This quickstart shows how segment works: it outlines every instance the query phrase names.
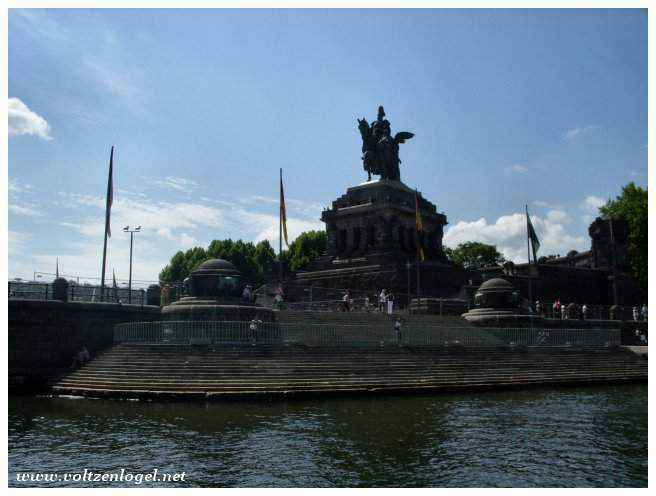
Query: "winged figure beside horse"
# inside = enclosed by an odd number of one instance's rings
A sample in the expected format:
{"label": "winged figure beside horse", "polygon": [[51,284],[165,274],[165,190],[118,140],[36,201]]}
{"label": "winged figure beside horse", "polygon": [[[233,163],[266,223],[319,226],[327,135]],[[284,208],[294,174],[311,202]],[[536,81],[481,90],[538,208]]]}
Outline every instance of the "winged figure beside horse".
{"label": "winged figure beside horse", "polygon": [[363,165],[368,174],[368,181],[371,181],[372,174],[379,175],[384,179],[400,181],[400,172],[399,145],[415,135],[409,132],[399,132],[392,138],[389,120],[384,119],[385,115],[383,106],[379,106],[377,120],[370,125],[365,119],[358,119],[358,127],[362,137]]}

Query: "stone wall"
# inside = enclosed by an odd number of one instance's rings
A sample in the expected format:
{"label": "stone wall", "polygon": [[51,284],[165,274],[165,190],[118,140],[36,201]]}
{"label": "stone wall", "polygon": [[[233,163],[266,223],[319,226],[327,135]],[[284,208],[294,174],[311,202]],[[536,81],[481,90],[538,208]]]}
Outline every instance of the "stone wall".
{"label": "stone wall", "polygon": [[28,392],[42,387],[50,380],[69,369],[72,363],[74,355],[85,345],[92,357],[113,343],[113,327],[116,323],[134,321],[152,321],[160,319],[160,308],[155,306],[127,305],[108,303],[69,302],[13,299],[8,301],[8,365],[9,387],[12,392]]}

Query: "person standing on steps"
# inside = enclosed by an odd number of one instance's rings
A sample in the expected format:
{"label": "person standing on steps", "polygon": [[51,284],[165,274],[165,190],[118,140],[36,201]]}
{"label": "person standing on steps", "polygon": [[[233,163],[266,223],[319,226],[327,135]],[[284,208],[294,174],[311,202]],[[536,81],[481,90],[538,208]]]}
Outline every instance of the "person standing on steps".
{"label": "person standing on steps", "polygon": [[400,318],[397,318],[394,323],[394,328],[395,338],[397,345],[397,346],[401,347],[402,345],[402,324]]}

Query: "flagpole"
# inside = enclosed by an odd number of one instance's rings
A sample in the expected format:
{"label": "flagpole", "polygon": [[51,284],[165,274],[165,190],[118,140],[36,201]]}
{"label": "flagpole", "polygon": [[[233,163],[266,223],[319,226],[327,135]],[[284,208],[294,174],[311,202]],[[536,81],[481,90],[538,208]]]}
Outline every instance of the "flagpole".
{"label": "flagpole", "polygon": [[101,301],[104,301],[105,280],[106,266],[106,257],[108,233],[109,221],[108,210],[110,207],[110,194],[113,194],[112,176],[113,162],[114,147],[112,144],[110,155],[110,161],[108,182],[106,204],[106,218],[104,234],[103,256],[102,263],[101,286]]}
{"label": "flagpole", "polygon": [[527,205],[526,203],[525,207],[526,211],[526,215],[527,223],[526,221],[527,233],[527,254],[528,260],[529,266],[531,262],[530,251],[530,242],[529,221]]}
{"label": "flagpole", "polygon": [[[282,189],[281,190],[279,201],[280,202],[279,209],[279,282],[282,282],[282,276],[283,272],[282,267]],[[282,188],[282,168],[280,168],[280,187]]]}
{"label": "flagpole", "polygon": [[418,192],[416,187],[415,190],[415,222],[416,254],[416,269],[417,291],[417,308],[419,312],[420,306],[420,264],[422,251],[422,245],[420,237],[419,228],[421,223],[420,220],[420,209],[419,205]]}
{"label": "flagpole", "polygon": [[417,290],[417,308],[419,312],[420,306],[420,260],[419,253],[417,253],[416,256],[416,268]]}

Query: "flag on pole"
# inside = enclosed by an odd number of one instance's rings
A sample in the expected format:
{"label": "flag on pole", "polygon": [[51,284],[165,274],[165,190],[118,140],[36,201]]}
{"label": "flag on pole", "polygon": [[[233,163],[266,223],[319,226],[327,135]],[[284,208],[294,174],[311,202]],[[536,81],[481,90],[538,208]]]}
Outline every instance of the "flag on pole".
{"label": "flag on pole", "polygon": [[419,257],[422,262],[425,261],[424,236],[424,232],[419,205],[419,198],[418,193],[415,189],[415,213],[416,235],[417,248]]}
{"label": "flag on pole", "polygon": [[286,211],[284,195],[284,191],[282,177],[282,169],[280,169],[280,220],[282,236],[284,237],[285,243],[289,249],[287,228],[286,221]]}
{"label": "flag on pole", "polygon": [[111,209],[113,202],[113,162],[114,148],[112,145],[110,156],[109,174],[108,181],[107,191],[106,208],[106,229],[107,237],[111,237],[111,230],[110,219]]}
{"label": "flag on pole", "polygon": [[58,261],[58,256],[56,259],[56,278],[59,278]]}
{"label": "flag on pole", "polygon": [[536,255],[540,247],[540,242],[538,238],[535,230],[533,226],[528,213],[527,206],[526,207],[527,229],[527,233],[531,246],[534,260],[537,264],[537,257]]}
{"label": "flag on pole", "polygon": [[118,287],[116,279],[115,270],[114,268],[113,270],[113,288],[114,300],[118,300]]}

